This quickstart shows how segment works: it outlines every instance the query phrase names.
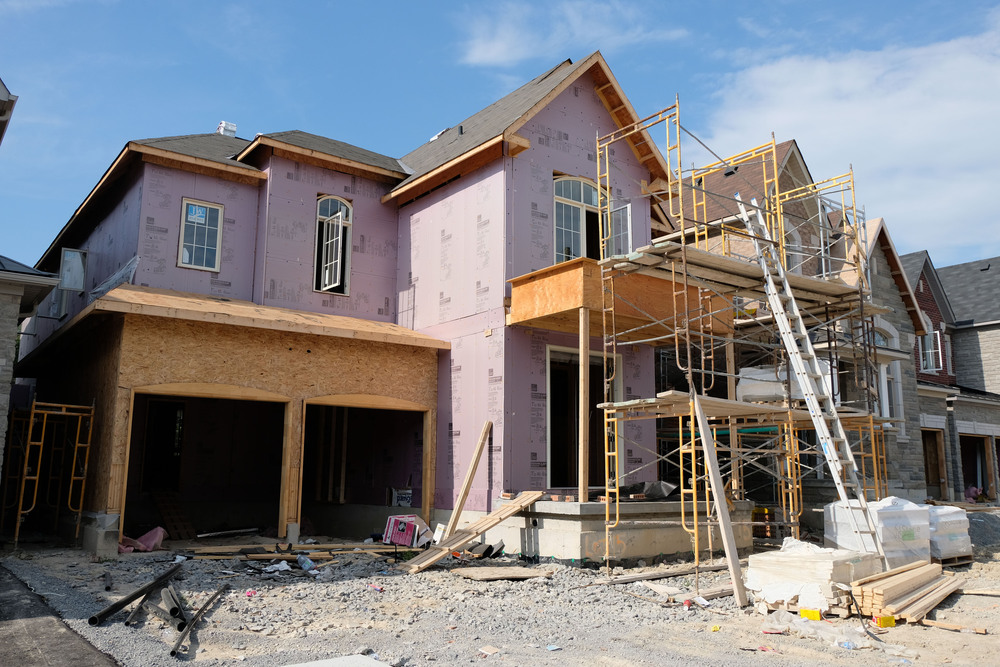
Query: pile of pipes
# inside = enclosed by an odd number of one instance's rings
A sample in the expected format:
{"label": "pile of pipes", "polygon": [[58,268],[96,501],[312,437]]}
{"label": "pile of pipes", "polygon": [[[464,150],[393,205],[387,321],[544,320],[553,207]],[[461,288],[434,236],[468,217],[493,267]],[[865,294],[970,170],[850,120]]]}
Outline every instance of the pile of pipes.
{"label": "pile of pipes", "polygon": [[[214,593],[208,601],[191,616],[183,607],[182,600],[170,581],[181,568],[182,563],[177,563],[151,582],[137,589],[89,618],[88,622],[92,626],[97,626],[139,598],[140,601],[125,620],[125,625],[132,625],[140,612],[145,611],[172,625],[179,634],[170,652],[171,657],[178,657],[182,644],[201,617],[228,588],[225,584]],[[157,604],[158,599],[163,605]]]}

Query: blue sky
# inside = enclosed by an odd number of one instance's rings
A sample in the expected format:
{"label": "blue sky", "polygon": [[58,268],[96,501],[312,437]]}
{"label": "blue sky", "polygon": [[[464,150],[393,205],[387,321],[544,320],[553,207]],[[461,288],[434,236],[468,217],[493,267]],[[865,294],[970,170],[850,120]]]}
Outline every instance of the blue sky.
{"label": "blue sky", "polygon": [[[816,181],[854,170],[857,195],[869,218],[885,217],[900,253],[928,248],[937,267],[1000,254],[1000,226],[994,213],[1000,175],[1000,2],[911,0],[903,17],[896,3],[771,1],[682,3],[629,0],[526,2],[339,2],[80,0],[0,0],[0,78],[19,99],[0,151],[0,253],[33,265],[128,140],[214,131],[220,120],[236,122],[240,137],[297,128],[398,157],[566,58],[576,61],[600,49],[636,110],[646,116],[680,99],[681,122],[720,156],[731,155],[776,139],[796,139]],[[708,162],[691,141],[683,147],[685,164]]]}

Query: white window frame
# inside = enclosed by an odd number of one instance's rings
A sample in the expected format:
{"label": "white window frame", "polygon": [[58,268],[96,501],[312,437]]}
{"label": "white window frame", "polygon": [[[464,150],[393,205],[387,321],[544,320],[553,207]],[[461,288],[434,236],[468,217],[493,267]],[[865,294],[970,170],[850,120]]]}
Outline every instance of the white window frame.
{"label": "white window frame", "polygon": [[[557,264],[587,255],[586,220],[587,210],[599,215],[598,196],[598,187],[586,179],[575,177],[557,177],[553,183],[554,204],[553,209],[553,234],[554,262]],[[575,198],[574,193],[558,194],[559,184],[571,184],[576,183],[580,185],[580,199]],[[593,190],[593,201],[588,203],[586,194]],[[567,213],[571,214],[572,219],[567,222],[563,217]]]}
{"label": "white window frame", "polygon": [[[215,272],[219,272],[221,264],[224,209],[223,205],[183,197],[182,204],[177,263],[179,267]],[[214,263],[196,262],[198,250],[202,250],[204,257],[211,249],[214,254]],[[210,222],[212,212],[216,213],[214,244],[209,241],[213,230]],[[199,239],[200,231],[204,231],[204,239]],[[189,228],[191,232],[190,238],[188,234]]]}
{"label": "white window frame", "polygon": [[607,230],[608,238],[608,246],[605,250],[606,256],[624,256],[632,251],[632,243],[631,204],[629,203],[612,210],[610,215],[611,219]]}
{"label": "white window frame", "polygon": [[[319,195],[317,201],[317,226],[314,269],[316,274],[313,290],[324,293],[348,295],[349,291],[352,219],[353,208],[350,202],[338,197],[327,195]],[[330,215],[324,215],[323,207],[326,202],[337,202],[338,210]]]}
{"label": "white window frame", "polygon": [[935,330],[928,333],[918,339],[920,358],[920,366],[922,372],[937,372],[943,369],[943,362],[941,336],[940,331]]}
{"label": "white window frame", "polygon": [[901,361],[892,358],[895,351],[908,357],[910,353],[899,349],[899,335],[897,330],[880,316],[876,316],[874,334],[884,339],[886,352],[880,353],[881,346],[877,346],[875,352],[878,369],[878,415],[886,419],[891,419],[894,426],[899,428],[901,434],[905,435],[904,409],[901,384],[902,372]]}

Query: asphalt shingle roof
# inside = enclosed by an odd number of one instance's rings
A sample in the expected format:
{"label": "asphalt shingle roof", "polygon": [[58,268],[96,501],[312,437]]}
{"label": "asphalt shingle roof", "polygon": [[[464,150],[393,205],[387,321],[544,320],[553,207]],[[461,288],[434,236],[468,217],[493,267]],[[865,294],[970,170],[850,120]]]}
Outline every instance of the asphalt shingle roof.
{"label": "asphalt shingle roof", "polygon": [[144,139],[134,141],[133,143],[173,152],[180,154],[244,168],[251,171],[258,171],[254,166],[234,161],[233,157],[244,149],[250,142],[244,139],[222,135],[217,133],[208,133]]}
{"label": "asphalt shingle roof", "polygon": [[929,253],[925,250],[907,254],[900,257],[902,267],[905,275],[911,286],[916,286],[916,282],[924,266],[925,262],[929,259]]}
{"label": "asphalt shingle roof", "polygon": [[958,324],[971,322],[980,323],[1000,320],[1000,301],[997,297],[1000,292],[1000,257],[993,257],[936,269],[938,276],[946,291]]}
{"label": "asphalt shingle roof", "polygon": [[301,131],[295,130],[282,132],[266,134],[262,136],[305,149],[317,151],[328,155],[391,171],[402,172],[406,171],[399,160],[340,141]]}
{"label": "asphalt shingle roof", "polygon": [[563,62],[456,125],[445,130],[434,138],[402,157],[400,161],[414,173],[400,185],[404,185],[413,180],[462,155],[501,134],[517,121],[535,105],[567,79],[578,77],[580,67],[589,61],[589,57],[574,65],[570,59]]}
{"label": "asphalt shingle roof", "polygon": [[4,256],[0,255],[0,272],[16,273],[44,277],[52,277],[53,274],[41,271]]}

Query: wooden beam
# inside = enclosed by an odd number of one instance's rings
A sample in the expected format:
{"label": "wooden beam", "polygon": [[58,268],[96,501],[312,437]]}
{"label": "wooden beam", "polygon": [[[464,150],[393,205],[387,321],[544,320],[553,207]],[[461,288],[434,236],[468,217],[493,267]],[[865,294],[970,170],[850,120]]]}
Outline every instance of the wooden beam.
{"label": "wooden beam", "polygon": [[444,534],[444,538],[451,537],[455,531],[462,511],[470,490],[483,451],[489,439],[493,424],[492,421],[486,421],[484,425],[478,442],[469,465],[465,480],[462,486],[450,519]]}
{"label": "wooden beam", "polygon": [[142,155],[143,161],[190,172],[213,176],[250,185],[255,185],[267,179],[267,174],[250,167],[232,165],[203,158],[195,157],[136,143],[131,141],[127,148]]}
{"label": "wooden beam", "polygon": [[747,607],[748,601],[742,577],[737,547],[731,522],[723,484],[716,454],[714,438],[707,418],[700,404],[697,393],[691,392],[691,399],[698,423],[702,448],[709,475],[710,485],[726,555],[729,571],[733,586],[733,593],[739,607]]}
{"label": "wooden beam", "polygon": [[504,134],[495,137],[405,184],[394,189],[380,199],[383,204],[394,200],[403,202],[408,201],[455,177],[484,165],[501,156],[505,140]]}
{"label": "wooden beam", "polygon": [[587,502],[589,494],[589,418],[592,402],[589,395],[590,369],[590,320],[588,307],[578,308],[579,316],[578,351],[579,355],[579,394],[578,437],[579,441],[578,462],[578,496],[579,502]]}
{"label": "wooden beam", "polygon": [[423,418],[422,503],[422,518],[427,525],[431,526],[431,516],[433,511],[437,477],[436,464],[437,457],[436,446],[436,410],[428,409],[424,414]]}

